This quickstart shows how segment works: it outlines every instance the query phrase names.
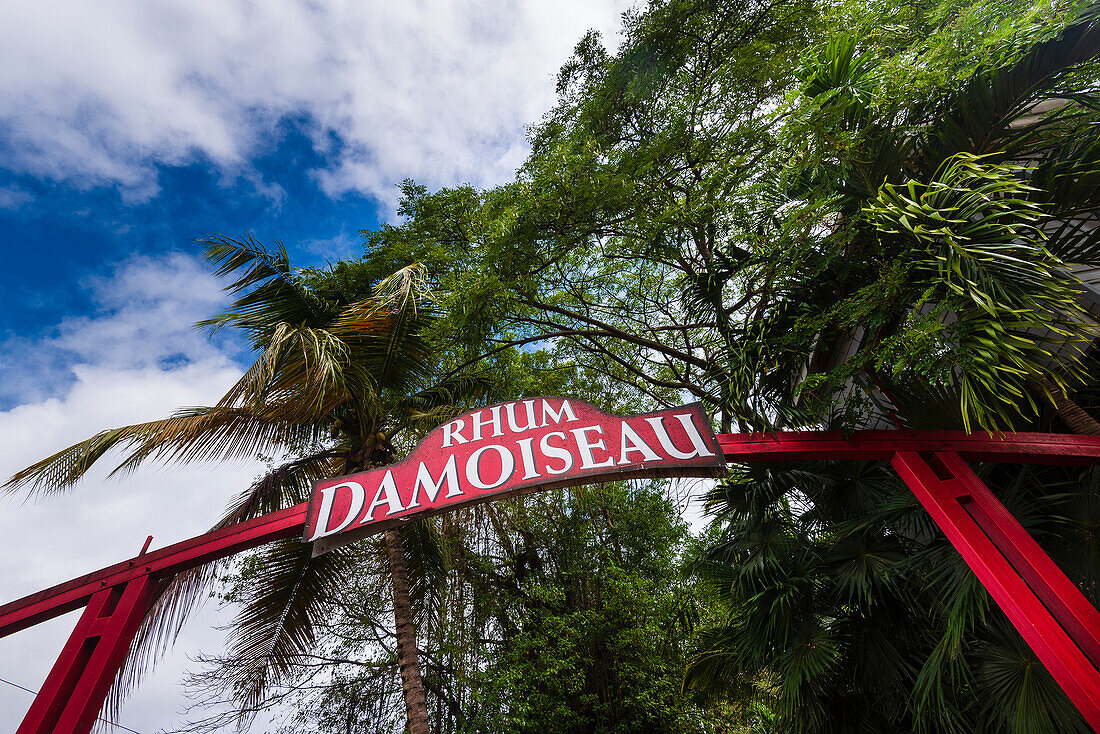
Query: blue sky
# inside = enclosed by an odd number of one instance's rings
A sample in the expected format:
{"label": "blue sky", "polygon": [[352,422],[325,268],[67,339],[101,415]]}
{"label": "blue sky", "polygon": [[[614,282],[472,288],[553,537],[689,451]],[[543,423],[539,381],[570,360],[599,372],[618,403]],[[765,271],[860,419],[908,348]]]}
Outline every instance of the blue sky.
{"label": "blue sky", "polygon": [[[248,174],[225,175],[200,154],[186,165],[151,164],[159,190],[143,201],[126,201],[118,188],[107,185],[84,188],[10,170],[0,171],[0,191],[7,192],[9,205],[0,209],[0,241],[5,243],[7,267],[0,274],[0,289],[5,293],[0,317],[6,331],[26,334],[52,326],[58,315],[88,309],[87,295],[72,285],[86,274],[135,254],[197,251],[196,238],[209,233],[241,234],[245,229],[262,239],[282,238],[293,248],[301,265],[312,265],[359,254],[358,230],[376,226],[383,213],[374,197],[353,190],[332,197],[321,191],[312,173],[326,164],[327,155],[315,149],[305,132],[309,121],[286,119],[278,126],[268,148],[250,160]],[[10,156],[12,143],[0,136],[0,161]]]}
{"label": "blue sky", "polygon": [[[224,173],[201,156],[187,165],[152,164],[150,170],[157,184],[157,192],[134,202],[110,185],[82,188],[10,170],[0,172],[0,191],[8,191],[9,207],[0,208],[0,242],[5,243],[7,267],[0,271],[0,340],[10,345],[30,339],[39,342],[55,333],[61,321],[76,316],[107,316],[88,278],[108,274],[120,264],[139,258],[163,259],[173,253],[195,258],[202,248],[196,239],[213,233],[240,237],[246,231],[266,243],[278,238],[288,246],[298,266],[316,266],[362,254],[360,230],[375,227],[387,213],[388,202],[356,190],[330,195],[321,190],[314,172],[323,168],[335,153],[318,151],[306,133],[310,121],[285,119],[276,129],[268,148],[249,160],[247,172]],[[54,350],[48,362],[21,359],[19,349],[0,353],[0,367],[8,378],[0,383],[0,408],[10,408],[28,400],[64,392],[72,383],[71,356]],[[10,149],[9,141],[1,141],[0,161]],[[332,135],[331,149],[338,151],[341,143]]]}
{"label": "blue sky", "polygon": [[[180,406],[211,403],[236,379],[248,357],[230,339],[209,339],[189,326],[224,306],[224,294],[197,257],[196,237],[215,233],[285,240],[295,263],[305,266],[360,254],[358,231],[394,217],[398,183],[407,176],[432,187],[468,182],[484,186],[508,180],[527,152],[523,131],[552,105],[555,74],[585,30],[597,28],[613,46],[626,0],[413,0],[397,3],[375,0],[119,0],[109,3],[39,0],[0,4],[0,237],[6,266],[0,269],[0,475],[12,472],[104,428],[159,417]],[[262,468],[256,461],[230,465],[156,468],[111,481],[98,468],[69,495],[35,503],[0,497],[0,604],[133,555],[151,533],[155,548],[200,533]],[[221,635],[213,626],[230,621],[231,610],[206,608],[185,630],[176,648],[127,704],[119,721],[143,734],[164,730],[190,717],[180,680],[195,654],[220,651]],[[37,689],[75,620],[71,615],[0,640],[0,678]],[[0,734],[13,732],[30,701],[28,694],[0,684]]]}

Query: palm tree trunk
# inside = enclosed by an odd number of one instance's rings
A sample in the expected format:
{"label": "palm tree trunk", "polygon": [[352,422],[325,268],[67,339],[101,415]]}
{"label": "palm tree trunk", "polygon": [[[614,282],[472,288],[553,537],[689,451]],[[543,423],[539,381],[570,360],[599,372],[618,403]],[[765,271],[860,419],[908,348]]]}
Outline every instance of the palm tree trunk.
{"label": "palm tree trunk", "polygon": [[1054,405],[1056,413],[1063,423],[1075,434],[1088,435],[1100,435],[1100,424],[1073,400],[1069,399],[1059,387],[1045,377],[1037,381],[1029,382],[1032,391],[1040,395],[1049,395]]}
{"label": "palm tree trunk", "polygon": [[415,623],[409,591],[409,585],[402,542],[398,530],[390,529],[383,534],[394,592],[394,609],[398,659],[406,709],[409,734],[429,734],[428,717],[423,683],[419,667]]}

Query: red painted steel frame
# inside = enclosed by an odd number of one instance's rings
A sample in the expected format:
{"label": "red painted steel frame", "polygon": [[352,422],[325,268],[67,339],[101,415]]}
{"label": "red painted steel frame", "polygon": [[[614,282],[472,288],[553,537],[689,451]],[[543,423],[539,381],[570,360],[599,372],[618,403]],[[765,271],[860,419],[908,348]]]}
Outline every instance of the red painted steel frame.
{"label": "red painted steel frame", "polygon": [[301,534],[308,505],[302,504],[195,537],[99,570],[0,606],[0,638],[86,605],[94,594],[108,587],[114,587],[143,576],[166,577],[213,560],[217,560],[272,541]]}
{"label": "red painted steel frame", "polygon": [[148,554],[144,552],[126,561],[0,606],[0,638],[85,605],[85,610],[16,734],[87,734],[94,725],[110,687],[127,656],[134,637],[153,599],[156,585],[179,572],[278,539],[301,534],[307,511],[303,504],[181,542]]}
{"label": "red painted steel frame", "polygon": [[879,431],[784,432],[741,434],[719,434],[717,438],[727,462],[746,462],[826,459],[872,459],[889,460],[898,451],[934,452],[939,451],[954,451],[967,460],[1012,463],[1035,463],[1053,465],[1088,465],[1100,459],[1100,437],[1042,433],[972,434],[955,431],[927,431],[883,430]]}
{"label": "red painted steel frame", "polygon": [[94,594],[35,700],[16,734],[49,734],[53,732],[88,732],[95,723],[109,688],[126,656],[135,633],[148,610],[154,583],[150,576],[144,575]]}
{"label": "red painted steel frame", "polygon": [[[1100,627],[1100,615],[1028,535],[961,458],[955,452],[936,452],[934,458],[945,477],[940,475],[919,453],[907,451],[894,454],[892,465],[948,537],[987,590],[1095,731],[1100,731],[1100,671],[1090,662],[1088,652],[1095,651]],[[1027,559],[1017,567],[1009,558]]]}
{"label": "red painted steel frame", "polygon": [[[741,462],[822,459],[888,459],[1094,729],[1100,731],[1100,615],[966,465],[965,460],[1080,465],[1100,460],[1100,438],[1053,434],[967,434],[959,432],[871,431],[848,434],[828,432],[718,435],[726,461]],[[88,606],[17,733],[85,734],[90,730],[152,598],[155,585],[184,570],[275,540],[302,534],[308,506],[303,504],[150,552],[0,606],[0,638],[84,605]]]}

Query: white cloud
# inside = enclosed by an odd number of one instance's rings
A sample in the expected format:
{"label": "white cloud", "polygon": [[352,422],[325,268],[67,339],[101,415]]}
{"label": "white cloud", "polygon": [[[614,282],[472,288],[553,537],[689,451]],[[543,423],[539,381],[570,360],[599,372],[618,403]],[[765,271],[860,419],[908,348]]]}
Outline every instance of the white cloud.
{"label": "white cloud", "polygon": [[333,262],[345,259],[353,259],[362,253],[362,238],[355,232],[349,232],[345,227],[337,234],[331,238],[309,239],[297,243],[297,249],[323,259],[329,262]]}
{"label": "white cloud", "polygon": [[[208,162],[226,181],[247,180],[277,207],[288,194],[276,183],[264,181],[249,164],[255,154],[273,148],[281,120],[307,120],[315,147],[329,154],[329,165],[312,173],[328,195],[360,191],[393,206],[397,182],[409,176],[431,186],[468,182],[486,185],[506,179],[526,154],[522,131],[553,103],[553,76],[583,32],[595,26],[612,41],[627,0],[489,0],[485,2],[349,0],[177,0],[173,2],[40,0],[34,3],[0,3],[0,167],[74,187],[116,187],[127,200],[144,200],[157,193],[156,166]],[[0,342],[0,399],[15,406],[0,413],[0,473],[1,477],[105,427],[158,417],[180,406],[210,403],[240,374],[232,346],[208,340],[189,325],[217,311],[223,296],[205,270],[188,256],[131,259],[108,277],[87,279],[96,310],[90,315],[63,319],[45,339],[9,336]],[[114,481],[95,470],[71,495],[35,504],[0,499],[0,603],[133,555],[151,533],[155,548],[202,532],[259,469],[253,465],[143,471]],[[209,612],[189,625],[175,652],[125,709],[121,723],[147,733],[172,724],[183,699],[176,682],[188,655],[217,643]],[[76,618],[70,616],[0,640],[0,677],[34,688],[40,685]],[[14,730],[30,701],[28,695],[0,684],[0,734]],[[344,235],[307,244],[315,253],[343,254],[351,241]],[[17,209],[32,199],[22,188],[0,189],[0,208]]]}
{"label": "white cloud", "polygon": [[23,205],[32,201],[34,197],[28,192],[18,187],[11,186],[0,187],[0,210],[14,211],[20,209]]}
{"label": "white cloud", "polygon": [[325,148],[332,132],[345,143],[330,166],[315,173],[320,184],[331,196],[358,190],[393,204],[396,183],[409,176],[431,185],[498,182],[508,177],[523,156],[523,125],[536,121],[552,103],[554,75],[583,33],[594,26],[612,43],[628,0],[492,0],[488,2],[349,0],[258,2],[211,0],[103,3],[43,0],[0,5],[0,45],[7,61],[0,68],[0,121],[10,134],[3,164],[15,170],[84,187],[110,185],[139,200],[157,191],[154,165],[207,160],[223,170],[249,176],[248,158],[271,145],[276,123],[286,117],[311,119],[317,147]]}
{"label": "white cloud", "polygon": [[[181,405],[210,404],[242,373],[228,353],[188,328],[189,323],[216,312],[223,300],[217,285],[197,262],[179,254],[157,259],[134,259],[120,266],[113,275],[88,281],[99,310],[95,316],[61,321],[53,338],[23,345],[29,361],[51,361],[59,353],[71,360],[72,384],[62,394],[21,404],[0,414],[0,476],[7,477],[20,468],[107,427],[163,416]],[[6,548],[0,556],[0,604],[135,555],[149,533],[154,535],[154,549],[206,531],[232,497],[260,471],[257,463],[176,468],[150,467],[122,479],[106,479],[107,466],[96,469],[68,495],[24,504],[13,498],[0,500],[0,533]],[[225,612],[208,608],[186,628],[173,653],[125,707],[120,722],[145,734],[174,723],[185,700],[178,682],[191,654],[219,651],[221,636],[212,626],[229,621]],[[75,622],[75,614],[0,640],[0,677],[31,688],[39,687]],[[30,695],[0,684],[0,734],[14,731],[31,701]],[[35,377],[25,373],[21,379],[30,384]]]}
{"label": "white cloud", "polygon": [[93,309],[92,315],[65,318],[44,338],[13,336],[0,342],[0,398],[8,400],[36,400],[67,388],[75,378],[79,384],[94,384],[104,372],[133,374],[162,374],[161,368],[190,365],[227,367],[225,348],[191,326],[196,320],[217,314],[225,299],[220,284],[211,277],[207,268],[193,258],[179,253],[155,259],[136,257],[117,267],[109,276],[89,276],[80,285],[90,293]]}

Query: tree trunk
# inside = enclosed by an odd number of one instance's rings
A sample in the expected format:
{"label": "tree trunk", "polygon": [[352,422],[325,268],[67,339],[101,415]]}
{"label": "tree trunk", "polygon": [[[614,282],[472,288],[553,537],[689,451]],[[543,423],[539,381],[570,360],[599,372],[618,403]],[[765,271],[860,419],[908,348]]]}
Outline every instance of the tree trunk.
{"label": "tree trunk", "polygon": [[409,585],[402,542],[398,530],[386,530],[384,538],[394,594],[394,609],[398,659],[406,709],[409,734],[429,734],[428,717],[423,683],[419,667],[415,622],[409,592]]}
{"label": "tree trunk", "polygon": [[1088,435],[1100,435],[1100,424],[1073,400],[1069,399],[1061,389],[1047,378],[1043,378],[1029,383],[1032,391],[1042,396],[1049,395],[1054,405],[1056,413],[1063,423],[1075,434]]}

